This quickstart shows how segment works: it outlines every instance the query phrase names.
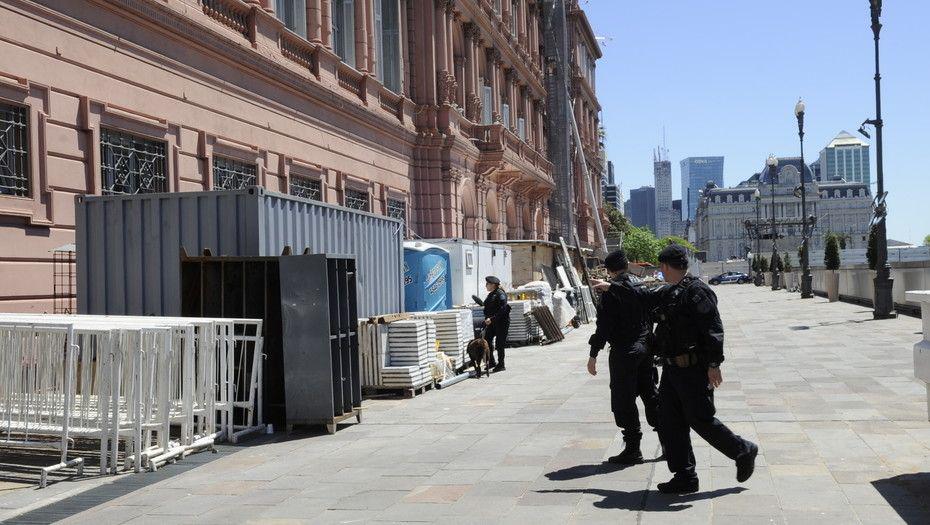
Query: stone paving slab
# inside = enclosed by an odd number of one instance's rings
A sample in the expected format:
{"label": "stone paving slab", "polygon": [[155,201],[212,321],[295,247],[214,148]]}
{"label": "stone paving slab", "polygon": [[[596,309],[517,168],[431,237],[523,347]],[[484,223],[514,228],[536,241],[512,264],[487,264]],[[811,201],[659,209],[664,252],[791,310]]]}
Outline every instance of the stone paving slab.
{"label": "stone paving slab", "polygon": [[[623,447],[609,411],[607,358],[599,359],[599,375],[591,378],[584,369],[591,326],[575,331],[559,344],[508,350],[508,371],[407,400],[367,401],[365,424],[342,427],[336,435],[294,437],[243,449],[65,519],[65,523],[250,523],[263,524],[372,522],[383,523],[618,523],[663,524],[930,523],[930,434],[924,385],[913,378],[912,346],[920,337],[920,320],[906,317],[888,321],[872,321],[870,309],[818,298],[801,301],[797,295],[738,285],[717,288],[726,334],[725,382],[716,393],[719,417],[739,433],[761,444],[756,474],[746,484],[736,484],[734,464],[693,435],[702,491],[682,497],[657,494],[655,484],[670,477],[665,463],[653,461],[623,469],[602,463]],[[40,491],[0,487],[0,509],[11,516],[18,502],[36,502]],[[648,459],[658,452],[657,438],[647,430],[643,445]],[[63,482],[48,492],[61,495],[80,483]]]}

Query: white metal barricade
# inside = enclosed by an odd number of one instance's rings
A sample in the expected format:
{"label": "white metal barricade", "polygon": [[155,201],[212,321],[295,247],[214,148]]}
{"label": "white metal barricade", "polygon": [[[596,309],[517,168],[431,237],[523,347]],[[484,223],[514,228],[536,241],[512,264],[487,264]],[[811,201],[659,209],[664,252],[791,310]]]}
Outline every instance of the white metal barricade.
{"label": "white metal barricade", "polygon": [[[7,344],[0,343],[0,357],[6,365],[0,368],[0,380],[14,379],[29,369],[25,365],[15,366],[13,329],[21,341],[48,348],[47,353],[53,354],[61,334],[70,330],[74,352],[60,353],[61,365],[46,373],[72,378],[71,393],[55,393],[54,385],[44,383],[37,389],[40,394],[18,400],[12,390],[4,397],[3,422],[7,423],[5,443],[23,442],[23,430],[40,431],[45,439],[65,434],[100,440],[101,472],[117,472],[119,441],[126,442],[124,466],[140,471],[144,464],[152,469],[197,450],[212,447],[214,439],[235,439],[247,433],[263,430],[261,408],[262,349],[261,320],[108,316],[60,316],[17,314],[0,314],[0,326],[7,327]],[[45,413],[27,403],[47,402],[46,398],[60,401],[60,413],[67,407],[72,416],[48,416],[56,421],[25,429],[23,413]],[[171,425],[181,428],[178,442],[169,440]]]}

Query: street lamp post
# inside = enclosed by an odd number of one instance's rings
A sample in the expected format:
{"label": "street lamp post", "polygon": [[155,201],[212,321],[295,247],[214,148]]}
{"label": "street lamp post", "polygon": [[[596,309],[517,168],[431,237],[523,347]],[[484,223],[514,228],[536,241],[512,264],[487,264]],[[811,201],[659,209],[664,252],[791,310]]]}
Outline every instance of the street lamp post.
{"label": "street lamp post", "polygon": [[803,128],[805,109],[805,104],[800,98],[795,108],[798,125],[798,131],[800,143],[801,165],[801,187],[802,221],[802,235],[801,266],[802,270],[801,287],[801,299],[813,298],[812,289],[812,278],[809,265],[809,247],[807,222],[806,196],[805,175],[806,167],[804,159],[804,133]]}
{"label": "street lamp post", "polygon": [[770,154],[766,162],[769,170],[769,174],[771,189],[771,227],[772,249],[772,256],[770,262],[770,267],[772,271],[772,290],[778,290],[778,277],[777,270],[775,266],[775,262],[777,257],[777,238],[775,212],[775,186],[776,168],[778,164],[778,160],[775,156]]}
{"label": "street lamp post", "polygon": [[756,212],[755,233],[756,247],[754,253],[760,264],[755,276],[755,286],[761,286],[763,282],[763,274],[764,270],[761,266],[761,261],[760,252],[761,248],[760,243],[761,236],[760,232],[761,216],[761,194],[757,188],[754,193],[754,198],[756,205]]}
{"label": "street lamp post", "polygon": [[[874,319],[886,319],[896,317],[892,298],[893,282],[890,265],[887,260],[887,234],[885,217],[877,217],[876,226],[876,275],[874,279],[873,315]],[[876,118],[872,121],[866,121],[875,126],[876,134],[877,197],[881,203],[875,213],[883,214],[884,198],[883,163],[883,144],[882,140],[883,124],[881,113],[881,96],[879,58],[879,41],[881,26],[880,20],[882,4],[882,0],[870,0],[871,20],[871,26],[874,38]]]}

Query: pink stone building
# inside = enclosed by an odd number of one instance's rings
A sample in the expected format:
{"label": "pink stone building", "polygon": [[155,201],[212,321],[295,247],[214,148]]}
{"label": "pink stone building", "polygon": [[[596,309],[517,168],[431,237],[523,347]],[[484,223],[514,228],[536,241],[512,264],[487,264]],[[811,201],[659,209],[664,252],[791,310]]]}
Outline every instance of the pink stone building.
{"label": "pink stone building", "polygon": [[[545,239],[549,232],[547,200],[554,188],[551,162],[547,161],[541,6],[533,0],[0,0],[0,311],[53,311],[56,293],[71,301],[68,287],[55,289],[52,250],[74,240],[74,197],[79,194],[197,191],[260,185],[277,191],[405,219],[410,236],[485,239]],[[593,88],[593,61],[600,53],[577,2],[569,2],[585,53],[573,57],[577,75],[576,111],[587,152],[597,157],[597,102]],[[578,211],[581,239],[593,242],[587,206]],[[599,173],[600,161],[593,161],[591,173]]]}

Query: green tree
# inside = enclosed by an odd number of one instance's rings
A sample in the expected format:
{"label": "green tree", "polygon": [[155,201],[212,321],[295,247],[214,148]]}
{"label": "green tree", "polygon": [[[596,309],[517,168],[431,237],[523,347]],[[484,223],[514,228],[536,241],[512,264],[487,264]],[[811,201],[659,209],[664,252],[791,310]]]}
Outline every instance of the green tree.
{"label": "green tree", "polygon": [[930,234],[926,235],[928,236],[925,236],[923,243],[926,246],[930,246]]}
{"label": "green tree", "polygon": [[631,225],[630,225],[629,221],[618,209],[613,206],[608,204],[603,207],[607,215],[609,223],[609,227],[607,232],[607,236],[613,238],[620,238],[627,233]]}
{"label": "green tree", "polygon": [[876,228],[873,224],[869,231],[867,250],[866,254],[868,266],[870,269],[875,270],[877,263],[877,233]]}
{"label": "green tree", "polygon": [[824,262],[827,270],[838,270],[841,263],[840,258],[839,237],[835,234],[831,233],[827,235]]}
{"label": "green tree", "polygon": [[793,263],[791,258],[789,252],[785,252],[782,262],[783,266],[785,272],[791,272],[793,269]]}
{"label": "green tree", "polygon": [[755,256],[754,256],[751,262],[751,268],[753,272],[758,272],[759,270],[759,256],[757,255]]}
{"label": "green tree", "polygon": [[770,271],[769,270],[769,263],[768,259],[764,256],[760,256],[760,269],[764,272]]}
{"label": "green tree", "polygon": [[635,261],[648,262],[654,264],[658,263],[659,242],[648,228],[631,226],[624,238],[623,247],[630,261]]}
{"label": "green tree", "polygon": [[692,253],[696,253],[697,248],[687,240],[679,236],[670,235],[662,238],[660,242],[661,247],[663,248],[672,244],[676,244],[684,247]]}

